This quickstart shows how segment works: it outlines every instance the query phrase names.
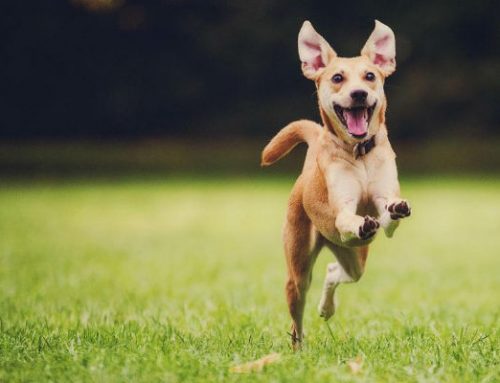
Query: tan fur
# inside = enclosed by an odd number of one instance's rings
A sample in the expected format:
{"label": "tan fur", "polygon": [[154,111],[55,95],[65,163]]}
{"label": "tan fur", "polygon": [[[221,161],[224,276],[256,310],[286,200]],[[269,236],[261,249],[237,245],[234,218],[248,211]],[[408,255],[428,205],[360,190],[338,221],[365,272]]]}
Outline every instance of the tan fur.
{"label": "tan fur", "polygon": [[287,154],[298,144],[302,142],[311,142],[317,140],[322,130],[320,125],[311,121],[305,120],[300,120],[291,123],[281,130],[271,141],[265,148],[263,151],[261,165],[264,166],[268,166],[275,162]]}
{"label": "tan fur", "polygon": [[[387,104],[383,89],[384,80],[395,68],[395,50],[386,45],[383,52],[385,60],[380,66],[372,60],[379,52],[372,52],[380,45],[375,38],[393,39],[392,31],[379,22],[363,50],[363,56],[351,58],[340,58],[323,38],[306,21],[299,35],[299,49],[304,75],[314,81],[318,90],[318,99],[323,126],[309,120],[300,120],[291,123],[280,131],[265,148],[262,154],[262,165],[267,166],[284,156],[300,142],[307,142],[308,149],[303,169],[293,188],[290,198],[283,236],[288,272],[286,292],[289,309],[292,319],[292,341],[295,346],[303,339],[302,320],[307,291],[310,285],[313,266],[317,256],[323,246],[327,246],[335,255],[337,262],[328,265],[319,312],[327,320],[335,311],[334,291],[339,284],[357,281],[363,274],[368,253],[368,245],[375,238],[364,239],[359,228],[366,228],[365,215],[375,222],[380,222],[390,237],[399,223],[399,219],[409,215],[409,211],[398,215],[394,213],[394,206],[401,206],[400,192],[395,161],[395,155],[388,139],[385,123],[385,112]],[[348,105],[351,92],[359,89],[366,90],[367,102],[376,106],[368,127],[367,138],[375,137],[375,147],[367,155],[357,158],[354,153],[357,144],[363,140],[350,135],[333,111],[333,103]],[[332,75],[342,73],[346,80],[341,84],[332,83]],[[369,71],[376,75],[376,81],[368,81],[364,78]],[[314,60],[325,60],[324,66],[316,65]],[[318,52],[309,50],[317,42]]]}

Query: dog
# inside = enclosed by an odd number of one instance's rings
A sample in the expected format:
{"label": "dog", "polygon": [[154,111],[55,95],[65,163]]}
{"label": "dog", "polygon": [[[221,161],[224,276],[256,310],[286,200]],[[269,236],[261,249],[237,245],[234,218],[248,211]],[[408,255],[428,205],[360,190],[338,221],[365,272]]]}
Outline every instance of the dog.
{"label": "dog", "polygon": [[391,237],[403,218],[410,216],[411,210],[409,202],[401,198],[395,156],[389,140],[385,120],[387,102],[384,91],[384,80],[396,70],[394,32],[388,27],[376,19],[374,29],[361,51],[361,56],[349,58],[339,57],[329,44],[313,27],[309,21],[304,22],[298,35],[298,50],[303,76],[315,82],[322,125],[308,120],[294,121],[282,129],[262,151],[262,166],[269,166],[287,154],[299,143],[306,142],[308,147],[303,169],[291,192],[283,235],[288,277],[285,290],[292,323],[291,335],[294,348],[300,347],[303,337],[303,315],[307,291],[311,283],[312,271],[318,253],[325,246],[333,252],[337,262],[328,264],[322,295],[318,308],[319,314],[327,321],[336,311],[335,289],[341,284],[358,281],[363,274],[370,244],[374,239],[379,228],[383,228],[387,237]]}

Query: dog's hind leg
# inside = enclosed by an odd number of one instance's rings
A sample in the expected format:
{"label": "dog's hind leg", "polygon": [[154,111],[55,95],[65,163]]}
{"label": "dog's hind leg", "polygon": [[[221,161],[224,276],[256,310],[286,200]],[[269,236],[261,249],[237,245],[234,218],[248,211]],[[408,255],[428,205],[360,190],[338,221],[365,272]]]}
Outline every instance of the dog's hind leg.
{"label": "dog's hind leg", "polygon": [[327,245],[333,252],[337,259],[337,262],[328,264],[324,284],[322,295],[318,308],[320,316],[327,320],[335,313],[336,306],[335,291],[338,285],[342,283],[350,283],[358,281],[361,277],[364,271],[366,259],[368,254],[368,246],[349,248],[345,248],[328,243]]}
{"label": "dog's hind leg", "polygon": [[295,187],[290,200],[286,223],[284,229],[284,241],[285,253],[288,270],[288,278],[285,288],[289,310],[292,320],[291,336],[294,349],[299,348],[303,337],[303,315],[306,299],[306,295],[312,279],[312,269],[317,256],[321,248],[323,240],[310,221],[303,208],[301,201],[300,184]]}
{"label": "dog's hind leg", "polygon": [[285,252],[287,260],[288,272],[288,279],[286,283],[286,293],[289,310],[292,320],[291,337],[292,335],[292,344],[296,349],[299,345],[303,338],[303,316],[306,300],[306,295],[311,283],[313,266],[320,249],[320,239],[314,239],[319,235],[313,232],[312,225],[307,229],[303,231],[287,224],[285,231],[289,237],[285,246]]}

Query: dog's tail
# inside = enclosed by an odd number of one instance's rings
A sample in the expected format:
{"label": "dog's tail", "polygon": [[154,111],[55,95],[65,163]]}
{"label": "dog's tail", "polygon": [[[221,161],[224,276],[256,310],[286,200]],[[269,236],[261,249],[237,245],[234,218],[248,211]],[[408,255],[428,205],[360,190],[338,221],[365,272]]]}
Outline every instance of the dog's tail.
{"label": "dog's tail", "polygon": [[309,145],[316,140],[322,130],[321,125],[309,120],[298,120],[289,124],[280,131],[269,143],[264,149],[262,153],[261,166],[269,166],[286,155],[298,144],[302,142],[306,142]]}

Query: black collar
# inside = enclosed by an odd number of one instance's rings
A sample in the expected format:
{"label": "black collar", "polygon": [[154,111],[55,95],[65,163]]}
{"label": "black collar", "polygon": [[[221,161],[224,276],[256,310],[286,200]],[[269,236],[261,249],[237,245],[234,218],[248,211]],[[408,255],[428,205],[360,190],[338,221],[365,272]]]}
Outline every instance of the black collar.
{"label": "black collar", "polygon": [[353,152],[356,159],[365,155],[369,153],[375,146],[375,136],[372,136],[371,138],[365,141],[361,142],[356,145],[355,146]]}

